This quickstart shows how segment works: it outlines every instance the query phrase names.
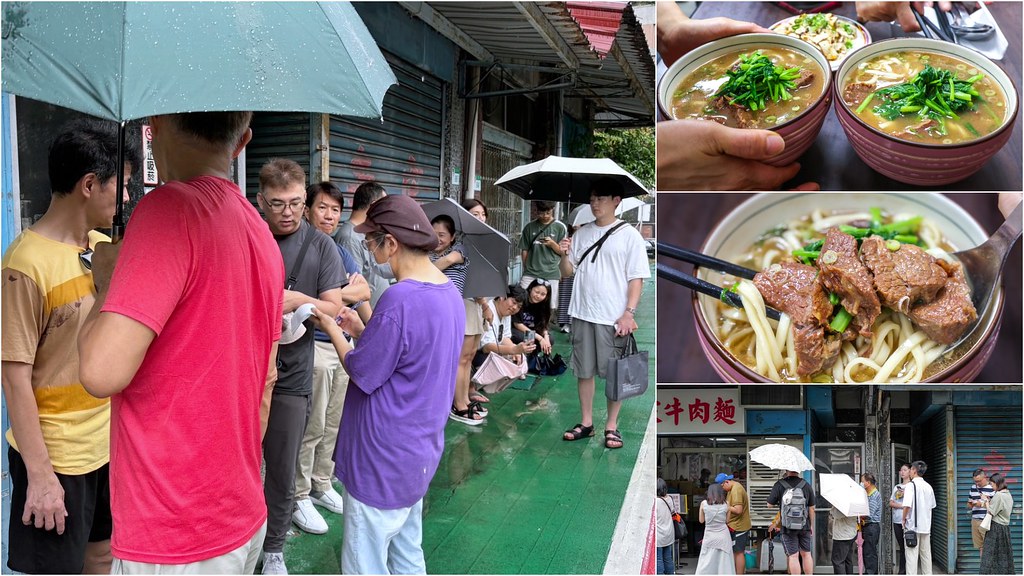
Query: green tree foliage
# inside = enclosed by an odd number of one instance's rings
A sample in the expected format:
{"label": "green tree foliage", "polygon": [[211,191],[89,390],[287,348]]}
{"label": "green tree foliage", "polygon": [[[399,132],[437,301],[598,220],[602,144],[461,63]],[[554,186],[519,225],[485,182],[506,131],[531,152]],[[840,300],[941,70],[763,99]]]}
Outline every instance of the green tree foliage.
{"label": "green tree foliage", "polygon": [[648,128],[595,130],[592,136],[584,141],[577,141],[573,147],[573,156],[608,157],[638,178],[647,188],[653,188],[655,184],[655,134],[653,126]]}

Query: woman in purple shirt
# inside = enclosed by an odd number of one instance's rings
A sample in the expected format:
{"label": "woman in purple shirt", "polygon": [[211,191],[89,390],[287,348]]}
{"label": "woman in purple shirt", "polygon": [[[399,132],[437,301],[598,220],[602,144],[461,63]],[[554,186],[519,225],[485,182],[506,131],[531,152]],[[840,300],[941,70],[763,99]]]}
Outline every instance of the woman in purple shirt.
{"label": "woman in purple shirt", "polygon": [[[344,537],[341,556],[342,574],[426,573],[422,547],[422,500],[440,461],[444,442],[444,428],[454,393],[453,386],[464,332],[465,310],[459,290],[427,257],[439,242],[427,218],[415,200],[402,194],[383,198],[370,206],[366,221],[355,230],[366,235],[365,242],[382,275],[398,281],[383,294],[365,328],[355,313],[345,308],[336,320],[317,311],[317,325],[329,335],[350,378],[335,452],[336,474],[344,486]],[[359,339],[355,349],[343,337],[343,331]]]}

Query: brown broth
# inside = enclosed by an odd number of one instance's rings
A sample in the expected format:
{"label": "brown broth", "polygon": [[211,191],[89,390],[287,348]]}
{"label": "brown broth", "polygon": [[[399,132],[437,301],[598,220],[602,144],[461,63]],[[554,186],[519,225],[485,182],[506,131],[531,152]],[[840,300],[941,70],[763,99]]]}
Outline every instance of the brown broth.
{"label": "brown broth", "polygon": [[[987,136],[1001,127],[1007,114],[1005,96],[997,82],[987,75],[973,84],[980,95],[973,110],[958,112],[959,119],[944,118],[946,135],[933,128],[919,128],[926,120],[914,113],[888,120],[872,111],[879,100],[875,99],[858,114],[858,103],[846,100],[850,110],[870,126],[888,135],[907,141],[934,144],[959,144]],[[877,56],[859,65],[848,73],[843,83],[844,89],[854,83],[874,84],[875,90],[911,81],[928,63],[934,68],[952,71],[958,80],[965,80],[983,71],[968,62],[942,54],[919,51],[900,51]]]}
{"label": "brown broth", "polygon": [[711,106],[715,94],[728,78],[725,72],[739,61],[740,55],[755,52],[750,48],[745,48],[719,56],[699,66],[682,80],[672,96],[671,113],[674,119],[705,119],[717,121],[729,127],[771,128],[798,117],[817,101],[824,91],[826,74],[818,63],[804,54],[781,47],[769,47],[758,49],[775,64],[786,68],[797,67],[810,70],[814,75],[813,81],[805,87],[790,90],[791,99],[777,102],[769,101],[764,109],[748,113],[752,118],[752,125],[740,126],[731,115],[714,110]]}

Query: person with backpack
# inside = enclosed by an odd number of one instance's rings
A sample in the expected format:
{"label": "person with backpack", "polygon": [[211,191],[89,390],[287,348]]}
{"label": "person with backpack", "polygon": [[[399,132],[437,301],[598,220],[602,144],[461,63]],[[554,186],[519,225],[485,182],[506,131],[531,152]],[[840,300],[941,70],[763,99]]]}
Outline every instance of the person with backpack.
{"label": "person with backpack", "polygon": [[804,574],[812,574],[814,566],[812,554],[813,546],[813,528],[815,521],[815,494],[810,484],[800,476],[798,471],[786,471],[784,477],[775,483],[767,499],[768,507],[780,507],[780,517],[778,521],[784,551],[788,559],[789,574],[801,574],[801,566]]}

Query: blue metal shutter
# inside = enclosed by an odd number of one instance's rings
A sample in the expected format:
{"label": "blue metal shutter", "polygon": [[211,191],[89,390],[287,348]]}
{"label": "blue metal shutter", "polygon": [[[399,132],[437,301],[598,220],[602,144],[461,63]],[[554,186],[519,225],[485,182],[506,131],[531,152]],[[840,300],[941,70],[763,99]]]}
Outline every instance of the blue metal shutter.
{"label": "blue metal shutter", "polygon": [[269,159],[284,158],[295,161],[304,169],[308,179],[312,154],[311,145],[311,113],[255,113],[250,126],[253,132],[253,139],[246,148],[246,197],[255,204],[255,196],[259,189],[259,170]]}
{"label": "blue metal shutter", "polygon": [[1002,410],[997,407],[956,407],[955,427],[956,481],[955,494],[958,510],[956,528],[957,538],[956,574],[978,574],[980,567],[980,555],[972,544],[970,515],[965,505],[972,483],[972,473],[979,468],[985,469],[989,474],[1000,472],[1009,479],[1010,492],[1014,497],[1014,508],[1011,518],[1011,540],[1014,545],[1014,557],[1018,559],[1024,557],[1024,545],[1022,541],[1021,483],[1024,449],[1022,445],[1022,417],[1019,409]]}
{"label": "blue metal shutter", "polygon": [[383,52],[400,84],[390,87],[384,100],[383,120],[331,115],[330,120],[330,179],[349,195],[364,181],[376,181],[390,193],[401,193],[413,196],[424,202],[440,198],[444,116],[444,82],[389,53]]}

